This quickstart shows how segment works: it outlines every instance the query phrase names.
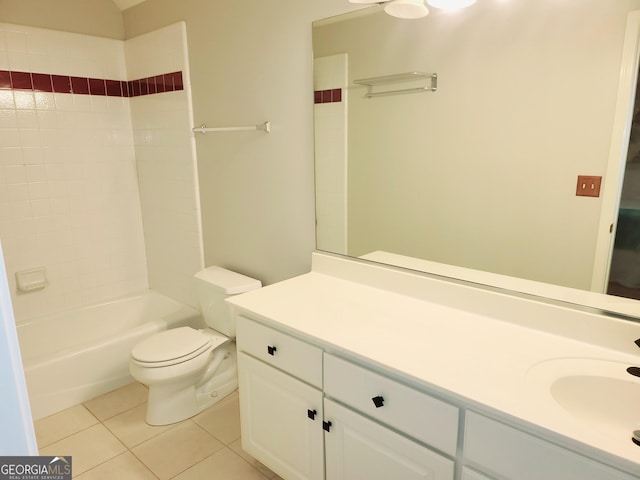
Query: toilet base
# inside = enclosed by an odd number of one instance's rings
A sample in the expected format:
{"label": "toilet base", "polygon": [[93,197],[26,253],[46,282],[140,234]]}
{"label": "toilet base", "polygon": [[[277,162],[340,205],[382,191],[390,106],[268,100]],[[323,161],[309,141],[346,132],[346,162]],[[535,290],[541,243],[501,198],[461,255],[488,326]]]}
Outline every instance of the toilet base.
{"label": "toilet base", "polygon": [[204,383],[200,384],[192,378],[187,378],[182,381],[149,385],[149,391],[146,418],[147,424],[155,426],[173,424],[190,418],[223,399],[238,388],[238,384],[235,351],[232,351],[233,355],[226,359],[212,378]]}
{"label": "toilet base", "polygon": [[181,391],[168,396],[163,392],[156,392],[155,399],[152,399],[152,390],[149,391],[149,402],[147,408],[146,421],[149,425],[158,426],[172,424],[185,420],[194,416],[223,399],[237,389],[238,385],[237,380],[225,384],[208,395],[196,396],[193,387]]}

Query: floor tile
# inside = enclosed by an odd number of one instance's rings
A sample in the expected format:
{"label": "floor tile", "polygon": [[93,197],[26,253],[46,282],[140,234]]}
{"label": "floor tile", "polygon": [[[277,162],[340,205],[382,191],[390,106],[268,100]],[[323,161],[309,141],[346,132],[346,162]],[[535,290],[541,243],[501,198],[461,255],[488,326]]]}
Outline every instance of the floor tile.
{"label": "floor tile", "polygon": [[184,471],[225,446],[193,422],[188,421],[173,428],[133,448],[132,452],[157,476],[162,480],[167,480]]}
{"label": "floor tile", "polygon": [[130,452],[128,451],[95,467],[76,477],[79,480],[157,480],[156,476]]}
{"label": "floor tile", "polygon": [[78,405],[39,420],[34,423],[35,432],[39,448],[41,449],[55,442],[98,423],[98,421],[83,405]]}
{"label": "floor tile", "polygon": [[282,480],[277,475],[248,455],[241,448],[239,424],[238,395],[234,393],[192,419],[178,424],[166,426],[149,426],[144,420],[146,413],[147,388],[142,385],[134,383],[102,396],[35,422],[36,432],[42,455],[72,455],[74,478],[85,480],[117,479],[122,480],[192,479],[257,480]]}
{"label": "floor tile", "polygon": [[280,478],[272,471],[243,450],[241,444],[241,440],[239,439],[229,445],[229,448],[268,478],[269,479],[274,479],[276,480]]}
{"label": "floor tile", "polygon": [[83,405],[100,420],[102,421],[124,412],[147,401],[148,395],[148,391],[146,387],[136,381],[130,384],[86,402]]}
{"label": "floor tile", "polygon": [[101,424],[97,424],[54,443],[44,448],[40,449],[40,454],[47,456],[72,456],[72,467],[74,475],[82,473],[126,451],[126,447]]}
{"label": "floor tile", "polygon": [[240,438],[240,421],[238,391],[235,391],[227,397],[210,407],[200,414],[191,419],[215,437],[226,445],[231,443]]}
{"label": "floor tile", "polygon": [[264,475],[248,463],[238,455],[226,447],[205,459],[174,478],[174,480],[200,480],[205,478],[209,480],[267,480],[268,477]]}
{"label": "floor tile", "polygon": [[145,403],[108,419],[103,422],[106,427],[129,448],[131,448],[164,432],[174,427],[176,425],[158,426],[151,426],[145,422],[147,404]]}

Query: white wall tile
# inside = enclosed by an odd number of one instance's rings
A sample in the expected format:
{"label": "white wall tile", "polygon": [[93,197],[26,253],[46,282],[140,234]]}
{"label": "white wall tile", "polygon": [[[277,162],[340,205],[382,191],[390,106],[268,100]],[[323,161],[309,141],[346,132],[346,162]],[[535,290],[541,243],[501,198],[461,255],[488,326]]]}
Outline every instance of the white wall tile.
{"label": "white wall tile", "polygon": [[52,60],[48,55],[44,54],[29,54],[29,63],[30,71],[38,73],[51,72],[52,70]]}
{"label": "white wall tile", "polygon": [[18,71],[30,71],[31,68],[28,56],[24,54],[11,51],[6,51],[5,54],[7,61],[7,68],[11,70]]}
{"label": "white wall tile", "polygon": [[18,128],[18,123],[17,112],[14,110],[2,109],[0,112],[0,129],[7,128]]}
{"label": "white wall tile", "polygon": [[29,91],[14,91],[14,105],[16,109],[28,109],[35,110],[36,107],[34,93]]}
{"label": "white wall tile", "polygon": [[[187,90],[130,99],[122,98],[38,92],[0,91],[0,227],[18,321],[147,288],[149,284],[163,293],[195,305],[192,284],[192,274],[203,267],[203,260],[194,145],[191,132],[192,124]],[[112,79],[130,79],[187,69],[185,28],[181,23],[127,42],[27,27],[18,27],[0,23],[0,68]],[[11,272],[40,264],[46,265],[51,285],[38,293],[17,295]],[[148,269],[144,240],[153,263]],[[150,227],[143,231],[142,214]],[[136,155],[141,158],[136,169]]]}
{"label": "white wall tile", "polygon": [[0,90],[0,109],[15,110],[15,104],[14,99],[13,92],[9,90]]}
{"label": "white wall tile", "polygon": [[[144,222],[150,285],[154,289],[192,305],[197,305],[192,286],[193,274],[204,266],[201,236],[200,213],[195,187],[198,182],[193,139],[188,90],[190,86],[186,83],[184,91],[173,92],[132,98],[131,105],[133,128],[133,140],[135,144],[141,200]],[[186,38],[184,24],[177,24],[127,41],[125,48],[130,78],[143,78],[153,75],[180,70],[187,73]]]}
{"label": "white wall tile", "polygon": [[28,47],[27,38],[28,34],[23,32],[7,30],[4,35],[4,48],[9,52],[13,52],[23,54],[28,54]]}
{"label": "white wall tile", "polygon": [[0,144],[6,149],[11,148],[15,148],[20,147],[19,131],[16,127],[15,129],[4,129],[0,130]]}
{"label": "white wall tile", "polygon": [[26,183],[26,173],[25,169],[23,165],[15,165],[9,166],[4,168],[5,177],[5,181],[9,184],[19,184]]}
{"label": "white wall tile", "polygon": [[[107,98],[42,92],[0,91],[0,152],[2,175],[0,186],[0,227],[17,321],[91,302],[95,302],[147,288],[146,261],[131,132],[125,132],[131,124],[127,98],[112,101]],[[11,46],[12,51],[2,50],[11,66],[46,66],[48,62],[56,67],[41,73],[73,74],[90,77],[125,79],[124,42],[24,27],[23,33],[16,33],[15,28],[8,33],[6,25],[0,24],[2,44]],[[12,273],[20,269],[31,268],[41,263],[48,269],[50,285],[43,291],[17,295]],[[109,242],[117,243],[122,262],[114,262],[114,251]]]}
{"label": "white wall tile", "polygon": [[8,70],[10,69],[8,55],[6,51],[0,51],[0,69],[4,70]]}
{"label": "white wall tile", "polygon": [[24,110],[16,111],[16,116],[19,129],[38,129],[38,122],[37,115],[35,109],[33,110]]}

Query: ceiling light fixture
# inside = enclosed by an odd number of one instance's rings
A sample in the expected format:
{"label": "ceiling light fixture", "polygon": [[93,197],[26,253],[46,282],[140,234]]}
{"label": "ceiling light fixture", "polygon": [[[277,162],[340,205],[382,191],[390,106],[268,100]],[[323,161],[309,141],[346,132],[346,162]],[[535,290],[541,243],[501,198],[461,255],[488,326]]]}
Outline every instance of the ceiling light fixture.
{"label": "ceiling light fixture", "polygon": [[406,19],[415,19],[427,16],[429,12],[423,0],[394,0],[385,4],[384,11],[388,14],[394,17]]}
{"label": "ceiling light fixture", "polygon": [[[427,16],[429,12],[424,0],[349,0],[350,3],[359,4],[385,4],[384,11],[388,14],[397,18],[410,19],[415,19]],[[475,3],[477,0],[426,0],[426,3],[435,8],[450,10],[465,8]]]}
{"label": "ceiling light fixture", "polygon": [[394,17],[406,19],[415,19],[424,17],[430,13],[423,0],[349,0],[350,3],[359,4],[385,4],[384,11],[388,14]]}
{"label": "ceiling light fixture", "polygon": [[431,6],[435,8],[447,10],[453,10],[465,8],[470,6],[474,4],[477,0],[427,0],[427,3]]}

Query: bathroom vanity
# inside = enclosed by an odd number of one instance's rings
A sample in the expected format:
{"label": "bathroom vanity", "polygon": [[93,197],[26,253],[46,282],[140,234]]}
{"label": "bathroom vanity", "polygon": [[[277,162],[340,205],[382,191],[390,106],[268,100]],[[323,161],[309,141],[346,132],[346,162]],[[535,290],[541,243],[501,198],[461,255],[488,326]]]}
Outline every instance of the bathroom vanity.
{"label": "bathroom vanity", "polygon": [[640,324],[561,304],[546,302],[387,266],[316,252],[310,273],[229,299],[237,322],[237,340],[243,449],[287,480],[310,479],[556,480],[628,480],[640,478],[640,447],[630,441],[634,430],[640,429],[640,379],[627,374],[626,367],[640,364],[640,352],[634,342],[640,335]]}

